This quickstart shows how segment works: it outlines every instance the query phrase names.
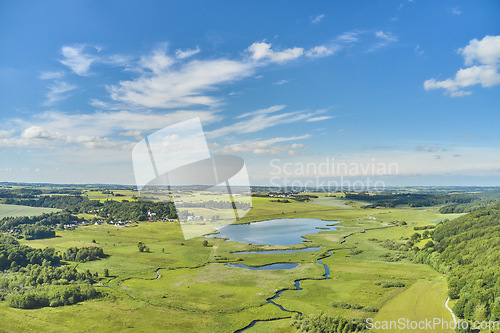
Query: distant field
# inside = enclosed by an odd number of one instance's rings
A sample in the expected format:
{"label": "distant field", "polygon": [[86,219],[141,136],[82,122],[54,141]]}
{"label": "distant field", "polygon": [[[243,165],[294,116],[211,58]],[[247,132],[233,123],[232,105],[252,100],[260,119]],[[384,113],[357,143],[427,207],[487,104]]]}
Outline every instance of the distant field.
{"label": "distant field", "polygon": [[59,209],[49,208],[33,207],[17,205],[0,204],[0,219],[6,217],[29,216],[33,216],[40,215],[44,213],[49,213],[59,211]]}
{"label": "distant field", "polygon": [[126,190],[113,190],[114,195],[112,194],[103,194],[101,190],[96,191],[92,190],[91,191],[87,191],[83,194],[86,196],[90,199],[93,200],[98,200],[101,202],[108,200],[121,201],[126,200],[130,201],[134,201],[137,200],[132,197],[134,196],[138,196],[138,193],[136,191]]}

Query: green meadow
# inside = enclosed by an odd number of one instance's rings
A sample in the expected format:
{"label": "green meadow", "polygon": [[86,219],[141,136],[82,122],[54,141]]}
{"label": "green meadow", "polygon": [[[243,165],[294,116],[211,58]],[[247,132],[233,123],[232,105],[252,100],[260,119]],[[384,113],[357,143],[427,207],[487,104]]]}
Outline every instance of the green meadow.
{"label": "green meadow", "polygon": [[[62,251],[73,246],[100,246],[109,257],[101,260],[77,264],[77,269],[98,272],[101,280],[97,287],[104,297],[70,306],[29,310],[12,309],[0,301],[0,331],[72,332],[77,331],[107,332],[112,331],[229,332],[245,327],[254,320],[279,320],[259,322],[247,332],[293,332],[290,317],[297,311],[306,316],[322,312],[330,315],[387,320],[404,317],[414,321],[430,317],[441,317],[451,321],[450,313],[444,307],[447,290],[445,278],[426,265],[417,265],[404,258],[394,262],[387,261],[402,254],[382,246],[386,240],[398,241],[412,236],[415,227],[437,223],[446,218],[451,219],[459,215],[441,215],[437,207],[362,209],[359,203],[349,202],[340,197],[321,197],[308,202],[275,203],[271,198],[253,198],[253,208],[241,222],[247,222],[281,218],[314,218],[343,222],[335,231],[329,230],[306,236],[309,242],[288,247],[237,243],[215,238],[208,238],[208,246],[203,245],[204,237],[184,240],[179,224],[172,222],[143,222],[124,227],[90,225],[73,230],[57,231],[57,237],[50,239],[24,241],[28,246],[39,247],[50,246]],[[260,266],[278,262],[300,263],[298,267],[289,270],[257,271],[226,266],[226,263],[241,263],[251,266]],[[239,251],[293,248],[303,248],[308,246],[323,247],[318,251],[278,254],[250,254],[232,253]],[[265,301],[281,290],[286,290],[274,301],[290,312],[285,312]],[[379,281],[397,281],[403,283],[404,287],[382,288]],[[330,269],[330,279],[324,279],[324,267],[318,263],[319,257]],[[137,242],[144,242],[150,249],[150,253],[138,251]],[[349,304],[349,309],[331,305],[339,302]],[[302,290],[295,290],[294,281],[299,279]],[[109,277],[103,277],[104,268],[109,270]],[[364,308],[379,310],[369,313]],[[328,250],[332,250],[332,256],[326,255]]]}

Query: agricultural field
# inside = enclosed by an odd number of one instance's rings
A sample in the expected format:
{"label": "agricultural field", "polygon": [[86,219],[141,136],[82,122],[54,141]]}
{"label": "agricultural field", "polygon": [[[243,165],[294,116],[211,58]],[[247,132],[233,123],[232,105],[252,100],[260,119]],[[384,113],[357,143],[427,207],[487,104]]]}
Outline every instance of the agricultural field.
{"label": "agricultural field", "polygon": [[[295,332],[290,325],[292,315],[299,312],[306,316],[322,312],[329,315],[384,320],[391,320],[404,314],[411,319],[421,319],[432,314],[451,320],[451,315],[444,307],[447,291],[445,277],[426,265],[417,265],[404,258],[389,262],[398,255],[382,245],[387,239],[396,241],[411,237],[415,227],[437,223],[444,219],[453,219],[461,214],[439,214],[438,207],[420,208],[397,208],[361,209],[343,199],[322,196],[309,202],[275,203],[272,198],[254,197],[252,211],[239,223],[284,218],[312,218],[342,222],[336,230],[321,231],[307,236],[308,242],[287,247],[239,243],[216,238],[208,238],[208,244],[203,244],[205,239],[201,237],[185,240],[177,222],[142,222],[123,227],[100,225],[81,226],[73,230],[58,230],[55,238],[31,240],[22,242],[34,248],[52,247],[59,251],[64,251],[71,247],[98,246],[110,257],[101,260],[78,263],[77,270],[98,272],[101,278],[96,288],[105,296],[70,306],[29,310],[12,309],[0,301],[1,331],[51,331],[72,332],[83,328],[96,332],[133,330],[140,331],[198,332],[231,332],[245,327],[255,320],[260,320],[247,332]],[[280,262],[299,263],[297,268],[286,270],[256,271],[226,266],[226,263],[240,263],[250,266],[260,266]],[[299,248],[309,247],[321,247],[319,251],[267,254],[250,254],[232,253],[239,251]],[[402,282],[403,287],[385,288],[380,285],[381,280]],[[138,241],[149,246],[150,252],[138,252]],[[325,268],[319,263],[318,258],[330,269],[329,279],[325,279]],[[286,311],[266,300],[285,290],[273,301]],[[300,290],[296,290],[294,283],[300,279]],[[105,269],[109,270],[109,277],[102,277]],[[375,308],[378,312],[367,311]]]}
{"label": "agricultural field", "polygon": [[53,212],[60,210],[52,208],[34,207],[22,206],[18,205],[0,204],[0,219],[7,217],[30,216],[34,216]]}

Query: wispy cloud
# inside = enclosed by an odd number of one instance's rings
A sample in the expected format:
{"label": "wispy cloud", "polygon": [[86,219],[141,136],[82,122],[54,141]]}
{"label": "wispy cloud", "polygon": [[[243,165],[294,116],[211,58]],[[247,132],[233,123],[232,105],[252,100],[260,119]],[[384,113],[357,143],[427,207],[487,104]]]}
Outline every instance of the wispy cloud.
{"label": "wispy cloud", "polygon": [[316,58],[328,56],[333,54],[341,48],[339,45],[331,45],[327,46],[325,45],[321,45],[311,48],[312,49],[306,51],[305,54],[307,57]]}
{"label": "wispy cloud", "polygon": [[398,41],[398,38],[391,32],[385,32],[381,30],[377,31],[375,31],[374,35],[377,40],[377,41],[373,46],[368,49],[368,52],[372,52],[381,48],[389,45],[390,44]]}
{"label": "wispy cloud", "polygon": [[243,120],[221,128],[206,133],[209,138],[214,138],[234,134],[244,134],[257,132],[265,129],[279,125],[292,123],[305,120],[312,119],[319,113],[317,112],[309,112],[299,111],[276,113],[279,111],[283,110],[284,106],[280,105],[250,113],[247,113],[237,118],[245,120]]}
{"label": "wispy cloud", "polygon": [[60,62],[71,69],[75,74],[82,76],[88,76],[91,65],[98,59],[96,57],[85,52],[86,45],[79,44],[81,45],[67,46],[62,47],[61,52],[64,58]]}
{"label": "wispy cloud", "polygon": [[272,138],[268,139],[247,141],[239,143],[227,145],[216,149],[217,152],[232,154],[243,154],[247,153],[280,155],[282,154],[295,155],[299,153],[299,150],[306,147],[300,143],[294,143],[286,145],[275,145],[278,143],[303,140],[310,137],[309,133],[301,136],[283,137]]}
{"label": "wispy cloud", "polygon": [[187,58],[201,51],[198,49],[182,51],[178,49],[174,57],[167,54],[166,46],[160,47],[148,55],[141,57],[140,61],[134,66],[134,71],[139,74],[138,78],[121,81],[117,84],[108,85],[107,87],[112,103],[100,100],[93,100],[91,104],[97,107],[109,109],[132,108],[174,108],[203,105],[212,107],[220,105],[222,98],[212,95],[220,86],[252,76],[260,68],[271,63],[281,64],[305,56],[312,58],[324,57],[332,54],[337,50],[332,46],[323,45],[314,47],[306,51],[300,47],[294,47],[281,50],[273,50],[270,43],[262,42],[256,42],[249,46],[244,57],[238,60],[233,60],[224,58],[205,60],[193,60]]}
{"label": "wispy cloud", "polygon": [[424,55],[424,51],[422,50],[420,45],[416,45],[418,46],[415,46],[414,50],[415,52],[418,56],[422,56]]}
{"label": "wispy cloud", "polygon": [[276,82],[273,83],[276,85],[283,85],[288,83],[290,81],[288,80],[284,79]]}
{"label": "wispy cloud", "polygon": [[440,147],[436,146],[423,145],[420,145],[415,147],[415,148],[417,151],[432,152],[436,152],[442,150]]}
{"label": "wispy cloud", "polygon": [[286,108],[286,105],[275,105],[268,108],[261,109],[246,113],[243,114],[236,117],[238,119],[244,118],[252,116],[260,115],[264,115],[280,111]]}
{"label": "wispy cloud", "polygon": [[60,79],[64,76],[64,72],[62,71],[44,71],[40,73],[39,78],[43,80]]}
{"label": "wispy cloud", "polygon": [[180,50],[181,49],[176,50],[176,58],[181,59],[187,58],[192,56],[200,52],[200,50],[197,45],[196,49],[194,49]]}
{"label": "wispy cloud", "polygon": [[461,11],[456,7],[450,9],[450,13],[454,15],[461,15]]}
{"label": "wispy cloud", "polygon": [[335,39],[337,42],[346,43],[354,43],[358,41],[359,39],[360,32],[358,31],[348,31],[350,32],[345,32],[340,35]]}
{"label": "wispy cloud", "polygon": [[49,91],[47,92],[46,97],[47,98],[45,102],[44,103],[45,106],[50,106],[57,102],[69,97],[68,93],[77,88],[76,86],[64,81],[58,81],[48,86]]}
{"label": "wispy cloud", "polygon": [[479,84],[483,87],[491,87],[500,84],[500,75],[499,71],[500,55],[500,36],[485,36],[482,40],[472,39],[466,47],[457,51],[464,57],[464,64],[469,67],[459,69],[454,78],[449,78],[445,80],[439,81],[434,78],[424,81],[424,90],[445,89],[445,93],[453,97],[457,97],[469,95],[473,92],[462,89],[464,88]]}
{"label": "wispy cloud", "polygon": [[219,99],[206,93],[212,91],[219,85],[251,76],[254,72],[254,66],[249,63],[225,59],[205,60],[193,60],[187,63],[178,64],[175,68],[171,67],[174,63],[173,59],[164,54],[157,53],[141,63],[146,70],[150,68],[151,72],[146,72],[136,79],[132,80],[121,81],[116,85],[111,85],[107,87],[112,100],[139,107],[158,108],[171,108],[184,107],[192,105],[201,105],[214,106],[218,104]]}
{"label": "wispy cloud", "polygon": [[322,14],[315,16],[311,21],[311,23],[316,24],[320,22],[325,16],[324,14]]}
{"label": "wispy cloud", "polygon": [[307,122],[314,122],[321,121],[333,118],[332,116],[320,116],[316,117],[312,117],[307,119]]}

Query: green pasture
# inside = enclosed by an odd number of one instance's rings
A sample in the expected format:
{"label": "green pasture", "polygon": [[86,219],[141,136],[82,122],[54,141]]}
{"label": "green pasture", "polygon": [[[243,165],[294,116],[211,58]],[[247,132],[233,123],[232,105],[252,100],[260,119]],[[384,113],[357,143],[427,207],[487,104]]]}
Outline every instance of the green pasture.
{"label": "green pasture", "polygon": [[[294,332],[289,325],[291,313],[282,311],[265,300],[280,290],[286,290],[275,302],[292,311],[299,311],[307,315],[320,313],[387,320],[403,315],[418,319],[433,315],[450,316],[443,306],[446,299],[446,283],[443,277],[426,265],[416,265],[405,259],[395,262],[388,262],[385,255],[396,256],[396,251],[391,251],[381,246],[385,240],[402,241],[414,233],[414,227],[427,225],[458,216],[439,214],[438,207],[416,208],[409,207],[370,209],[359,208],[357,204],[347,204],[343,198],[322,196],[310,202],[275,203],[272,198],[253,197],[253,209],[239,223],[281,218],[313,218],[343,222],[334,230],[322,230],[306,237],[309,242],[288,247],[278,246],[259,246],[208,238],[208,246],[203,245],[204,237],[184,239],[179,224],[172,222],[143,222],[124,227],[90,225],[71,230],[57,231],[57,238],[22,242],[34,247],[50,246],[62,251],[73,246],[100,246],[109,257],[101,260],[77,264],[79,270],[97,271],[102,278],[97,288],[106,296],[76,305],[27,311],[9,308],[0,301],[0,331],[55,331],[66,332],[81,331],[106,332],[113,331],[230,332],[246,326],[253,320],[284,319],[257,323],[249,332]],[[261,271],[227,267],[225,263],[241,263],[252,266],[260,266],[278,262],[300,263],[298,267],[289,270]],[[302,248],[307,246],[323,247],[319,251],[288,254],[242,254],[233,252],[269,249]],[[344,309],[331,306],[338,301],[379,309],[377,313],[352,308]],[[380,281],[398,281],[404,283],[404,288],[384,288],[374,283]],[[320,258],[330,269],[330,280],[323,278],[324,268],[316,261]],[[150,249],[150,253],[138,251],[137,242],[144,242]],[[301,291],[296,291],[293,282],[300,278]],[[86,195],[97,197],[103,193],[90,191]],[[103,278],[103,270],[108,268],[110,277]],[[333,255],[325,258],[327,250],[332,250]],[[353,256],[353,250],[361,250]]]}

